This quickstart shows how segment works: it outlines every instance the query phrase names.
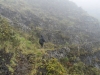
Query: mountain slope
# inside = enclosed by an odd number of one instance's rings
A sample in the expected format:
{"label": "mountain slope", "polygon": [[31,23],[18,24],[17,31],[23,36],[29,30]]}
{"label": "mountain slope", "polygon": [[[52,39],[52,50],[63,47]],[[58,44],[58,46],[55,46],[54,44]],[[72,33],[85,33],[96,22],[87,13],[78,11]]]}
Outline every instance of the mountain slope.
{"label": "mountain slope", "polygon": [[[99,68],[100,68],[99,64],[100,38],[100,34],[99,36],[100,30],[99,31],[100,25],[98,21],[98,20],[90,16],[82,9],[72,2],[68,0],[63,1],[59,0],[8,0],[1,0],[0,3],[0,15],[1,17],[6,19],[7,21],[4,20],[3,22],[0,21],[1,28],[0,33],[0,38],[4,38],[1,36],[7,33],[2,33],[2,28],[4,32],[6,28],[6,24],[8,27],[7,31],[8,33],[6,37],[7,40],[3,41],[5,40],[0,39],[4,44],[0,43],[0,49],[2,53],[3,49],[5,51],[4,55],[8,54],[8,55],[12,54],[11,59],[8,61],[12,61],[10,63],[5,66],[9,69],[7,69],[7,72],[11,73],[12,71],[12,75],[63,75],[76,75],[74,74],[79,75],[81,74],[86,75],[99,75]],[[44,44],[44,49],[41,49],[38,43],[38,38],[41,36],[39,35],[43,35],[46,41],[45,46]],[[3,57],[2,57],[2,61],[4,60],[3,59],[8,60]],[[9,28],[9,25],[11,25],[12,28]],[[0,53],[0,58],[2,55]],[[10,24],[7,23],[9,22]],[[3,70],[2,73],[3,75]]]}
{"label": "mountain slope", "polygon": [[[78,30],[80,30],[79,32],[83,31],[87,33],[89,32],[90,33],[99,33],[99,22],[94,18],[90,16],[81,9],[77,7],[74,3],[71,2],[66,0],[65,2],[59,0],[57,1],[46,1],[48,0],[41,1],[31,0],[27,2],[27,0],[23,2],[23,0],[16,1],[16,0],[12,2],[7,1],[9,2],[4,1],[2,2],[1,3],[1,15],[2,15],[7,18],[11,20],[12,22],[13,20],[14,25],[18,26],[19,25],[24,29],[22,30],[29,29],[30,29],[29,25],[31,24],[35,26],[35,27],[39,27],[38,26],[46,30],[50,30],[52,31],[56,30],[60,30],[61,31],[65,30],[65,32],[74,33],[75,32],[76,34]],[[65,4],[66,2],[66,6]],[[51,31],[49,31],[47,31],[49,32]],[[2,4],[3,3],[5,4]],[[8,11],[10,12],[7,12]]]}

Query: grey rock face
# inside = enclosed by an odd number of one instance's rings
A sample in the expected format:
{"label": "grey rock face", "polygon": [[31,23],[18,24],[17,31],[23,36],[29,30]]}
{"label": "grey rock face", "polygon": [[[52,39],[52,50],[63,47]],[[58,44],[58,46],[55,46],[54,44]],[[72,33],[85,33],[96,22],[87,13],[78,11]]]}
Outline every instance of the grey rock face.
{"label": "grey rock face", "polygon": [[67,47],[68,48],[63,48],[56,50],[51,51],[47,51],[49,59],[50,58],[55,58],[59,59],[67,56],[70,51],[71,50]]}
{"label": "grey rock face", "polygon": [[[81,61],[87,65],[89,66],[93,66],[97,68],[100,68],[100,51],[93,53],[92,54],[89,50],[89,54],[83,55],[81,55],[77,57],[76,58],[73,62],[74,63],[80,61]],[[70,48],[66,47],[67,48],[63,48],[56,50],[52,50],[54,51],[49,50],[47,51],[48,55],[44,55],[43,58],[48,59],[53,58],[57,58],[58,60],[62,58],[69,57],[71,49],[70,51]]]}
{"label": "grey rock face", "polygon": [[100,68],[100,51],[98,51],[94,53],[93,54],[84,56],[80,56],[81,61],[85,63],[86,65],[90,65],[96,67],[96,68]]}

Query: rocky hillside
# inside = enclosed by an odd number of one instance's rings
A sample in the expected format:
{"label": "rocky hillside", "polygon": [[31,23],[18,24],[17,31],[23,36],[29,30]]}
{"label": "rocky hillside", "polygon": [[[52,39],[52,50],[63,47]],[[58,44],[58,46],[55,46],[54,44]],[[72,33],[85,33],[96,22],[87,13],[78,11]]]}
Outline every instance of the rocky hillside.
{"label": "rocky hillside", "polygon": [[[1,0],[0,3],[0,53],[0,60],[5,63],[0,65],[0,69],[2,70],[0,73],[2,75],[7,75],[5,74],[12,75],[99,75],[100,65],[99,52],[100,54],[100,34],[99,36],[100,30],[100,25],[97,19],[94,18],[88,15],[84,10],[79,7],[74,3],[68,0],[60,1],[62,0],[11,0]],[[43,35],[46,41],[46,42],[43,49],[39,47],[38,38],[41,36],[39,35]],[[6,68],[6,72],[4,72],[5,70],[2,66],[4,65],[5,69]],[[8,55],[8,60],[4,57]],[[9,63],[5,62],[8,61]]]}
{"label": "rocky hillside", "polygon": [[[75,37],[80,39],[81,41],[81,37],[87,37],[84,41],[88,40],[89,37],[97,38],[99,37],[98,32],[99,34],[99,24],[98,20],[88,15],[85,11],[78,7],[74,3],[67,0],[66,1],[54,0],[55,1],[47,0],[42,1],[36,0],[12,0],[7,0],[5,1],[1,0],[0,5],[0,13],[2,16],[7,18],[11,23],[11,24],[17,26],[15,27],[19,27],[25,31],[30,30],[33,28],[37,28],[42,30],[43,31],[39,34],[46,35],[48,35],[47,36],[45,36],[47,40],[49,39],[51,41],[56,41],[57,43],[62,39],[57,39],[55,35],[60,32],[65,35],[67,35],[67,39],[68,37],[70,41],[75,41]],[[53,35],[49,37],[46,37],[49,35],[48,34]],[[56,40],[54,40],[50,39],[52,38]],[[62,42],[64,43],[63,39]],[[95,36],[97,37],[94,37]]]}

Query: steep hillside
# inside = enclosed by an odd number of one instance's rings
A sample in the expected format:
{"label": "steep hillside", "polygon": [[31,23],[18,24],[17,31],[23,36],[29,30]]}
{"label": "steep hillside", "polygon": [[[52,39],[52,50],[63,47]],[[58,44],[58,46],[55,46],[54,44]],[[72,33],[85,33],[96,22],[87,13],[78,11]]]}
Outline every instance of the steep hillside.
{"label": "steep hillside", "polygon": [[[70,38],[73,34],[72,40],[73,38],[78,36],[80,39],[82,35],[86,35],[95,36],[95,35],[97,36],[92,38],[96,38],[100,36],[98,35],[99,31],[99,24],[98,20],[88,15],[85,11],[80,8],[79,8],[73,3],[67,0],[65,1],[56,0],[52,1],[46,0],[42,1],[34,0],[18,0],[10,1],[8,0],[4,1],[2,0],[1,2],[0,11],[1,15],[2,15],[10,20],[12,24],[18,27],[20,26],[24,31],[26,31],[32,29],[33,25],[36,28],[41,27],[42,33],[39,33],[44,35],[48,34],[52,35],[51,38],[55,39],[56,42],[55,36],[55,31],[59,31],[65,35],[69,36]],[[49,38],[45,36],[47,39]],[[58,38],[57,42],[59,40]],[[53,35],[54,37],[52,37]],[[85,39],[86,41],[86,38]]]}
{"label": "steep hillside", "polygon": [[[84,10],[80,8],[74,3],[68,0],[62,0],[64,1],[58,0],[0,0],[0,64],[0,70],[1,70],[0,74],[3,75],[54,75],[99,75],[100,73],[100,61],[99,57],[100,49],[100,34],[99,36],[100,30],[100,25],[97,19],[94,18],[88,15]],[[41,48],[38,42],[40,35],[43,35],[46,41],[44,47],[45,48]]]}

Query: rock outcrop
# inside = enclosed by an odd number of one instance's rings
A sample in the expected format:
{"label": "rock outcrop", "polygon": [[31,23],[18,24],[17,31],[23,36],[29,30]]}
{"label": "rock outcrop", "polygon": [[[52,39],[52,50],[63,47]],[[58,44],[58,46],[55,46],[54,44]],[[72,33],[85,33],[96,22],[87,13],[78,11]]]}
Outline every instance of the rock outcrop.
{"label": "rock outcrop", "polygon": [[[48,58],[55,58],[59,59],[62,58],[67,57],[68,53],[69,55],[70,49],[68,47],[66,48],[62,48],[57,50],[49,51],[50,50],[47,51],[48,55]],[[46,56],[46,58],[47,58],[47,57]]]}

